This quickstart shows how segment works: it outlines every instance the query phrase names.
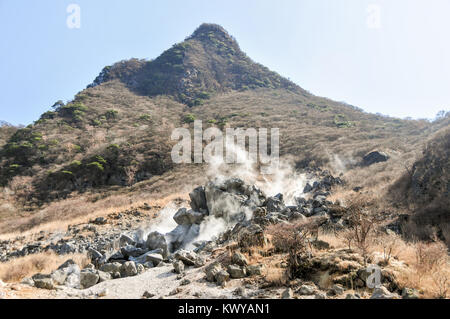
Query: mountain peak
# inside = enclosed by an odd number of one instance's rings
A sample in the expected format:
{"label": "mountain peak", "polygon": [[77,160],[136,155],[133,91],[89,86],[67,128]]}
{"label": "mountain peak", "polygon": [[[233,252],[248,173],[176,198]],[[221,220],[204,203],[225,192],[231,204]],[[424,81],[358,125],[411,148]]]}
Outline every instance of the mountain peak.
{"label": "mountain peak", "polygon": [[189,38],[202,38],[207,35],[212,33],[213,34],[222,36],[226,36],[230,37],[230,36],[226,30],[221,26],[217,24],[208,23],[204,23],[199,26]]}
{"label": "mountain peak", "polygon": [[118,79],[124,83],[131,89],[141,94],[149,96],[168,95],[189,106],[200,105],[212,95],[233,90],[245,90],[261,88],[297,90],[298,86],[265,67],[251,60],[240,48],[237,41],[220,25],[208,23],[203,23],[194,32],[181,43],[176,44],[152,61],[146,61],[134,59],[117,63],[110,67],[106,67],[91,86],[95,86],[114,79]]}

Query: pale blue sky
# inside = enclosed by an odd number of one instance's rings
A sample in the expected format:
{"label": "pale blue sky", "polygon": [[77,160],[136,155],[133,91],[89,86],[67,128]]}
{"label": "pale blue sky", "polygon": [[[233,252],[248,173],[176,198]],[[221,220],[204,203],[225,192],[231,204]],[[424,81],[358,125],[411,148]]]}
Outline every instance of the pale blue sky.
{"label": "pale blue sky", "polygon": [[[238,0],[148,0],[144,1],[82,0],[0,0],[0,119],[16,124],[28,124],[35,120],[57,100],[69,100],[95,78],[104,66],[129,58],[154,58],[175,43],[181,41],[203,22],[219,23],[235,37],[243,50],[254,60],[287,77],[314,94],[349,103],[372,113],[378,112],[398,117],[433,118],[440,109],[450,110],[450,1],[446,0]],[[67,15],[66,8],[73,2],[81,7],[81,29],[69,29],[66,24]],[[367,11],[371,5],[377,5],[380,10],[380,28],[369,22],[374,20],[376,9]]]}

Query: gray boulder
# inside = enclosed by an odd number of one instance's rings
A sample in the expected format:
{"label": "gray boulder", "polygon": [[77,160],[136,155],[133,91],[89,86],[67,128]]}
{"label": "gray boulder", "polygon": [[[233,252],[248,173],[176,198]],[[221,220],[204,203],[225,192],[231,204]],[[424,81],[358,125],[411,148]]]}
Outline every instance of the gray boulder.
{"label": "gray boulder", "polygon": [[100,267],[100,271],[105,272],[106,272],[112,275],[113,274],[120,271],[122,265],[119,263],[115,262],[113,263],[109,263],[105,264]]}
{"label": "gray boulder", "polygon": [[206,277],[207,281],[213,282],[216,280],[215,276],[223,269],[220,263],[218,262],[214,262],[212,263],[206,267],[205,271],[206,273]]}
{"label": "gray boulder", "polygon": [[142,264],[137,264],[137,266],[136,266],[138,274],[141,274],[145,272],[145,266]]}
{"label": "gray boulder", "polygon": [[146,253],[147,251],[146,249],[138,248],[134,246],[130,245],[128,245],[126,246],[121,248],[121,254],[127,259],[130,257],[137,257],[142,255]]}
{"label": "gray boulder", "polygon": [[293,297],[293,292],[291,288],[286,288],[288,289],[284,290],[281,296],[282,299],[292,299]]}
{"label": "gray boulder", "polygon": [[200,230],[200,225],[196,224],[186,224],[184,225],[179,225],[173,230],[167,234],[168,241],[170,242],[170,246],[169,250],[172,252],[177,250],[193,242],[198,237]]}
{"label": "gray boulder", "polygon": [[72,273],[68,275],[65,282],[65,286],[73,288],[80,288],[81,284],[80,283],[80,273]]}
{"label": "gray boulder", "polygon": [[201,213],[193,210],[187,210],[186,208],[182,208],[177,211],[173,218],[178,225],[185,225],[200,224],[204,218],[204,214]]}
{"label": "gray boulder", "polygon": [[97,271],[98,277],[99,275],[99,281],[97,282],[102,282],[107,281],[112,279],[112,278],[111,274],[107,273],[109,272]]}
{"label": "gray boulder", "polygon": [[364,166],[368,166],[372,165],[376,163],[388,161],[389,157],[386,153],[377,151],[374,151],[367,154],[363,157],[363,161],[362,164]]}
{"label": "gray boulder", "polygon": [[162,255],[161,254],[149,252],[150,253],[145,254],[145,262],[151,262],[154,266],[158,266],[164,259]]}
{"label": "gray boulder", "polygon": [[271,197],[268,198],[266,204],[267,210],[269,213],[272,212],[282,212],[286,207],[283,200],[283,196],[282,194],[278,194],[277,196]]}
{"label": "gray boulder", "polygon": [[371,299],[398,299],[399,297],[398,295],[390,292],[389,291],[386,287],[382,286],[378,288],[375,288],[371,297]]}
{"label": "gray boulder", "polygon": [[58,267],[58,269],[62,269],[70,267],[72,265],[76,265],[76,262],[71,259],[69,259],[66,261]]}
{"label": "gray boulder", "polygon": [[249,263],[248,262],[245,256],[242,254],[238,252],[235,252],[232,257],[232,262],[240,266],[245,266]]}
{"label": "gray boulder", "polygon": [[37,274],[35,275],[33,275],[32,278],[34,282],[34,286],[37,288],[43,289],[47,289],[52,290],[50,289],[55,289],[55,285],[52,278],[51,279],[51,275]]}
{"label": "gray boulder", "polygon": [[174,271],[175,273],[180,274],[184,273],[185,267],[184,263],[180,260],[178,260],[173,263]]}
{"label": "gray boulder", "polygon": [[243,278],[247,276],[246,269],[245,267],[241,267],[237,265],[232,265],[234,264],[227,266],[227,271],[233,279],[238,279]]}
{"label": "gray boulder", "polygon": [[101,259],[103,256],[100,252],[95,249],[91,247],[89,247],[88,252],[88,256],[89,256],[91,260],[95,261]]}
{"label": "gray boulder", "polygon": [[257,276],[262,275],[263,267],[262,265],[249,265],[251,266],[247,266],[247,274],[250,276]]}
{"label": "gray boulder", "polygon": [[64,285],[65,282],[68,275],[69,274],[64,271],[65,270],[59,269],[52,272],[51,277],[55,285]]}
{"label": "gray boulder", "polygon": [[106,218],[102,217],[97,217],[96,219],[92,221],[93,224],[98,225],[105,225],[107,222]]}
{"label": "gray boulder", "polygon": [[299,288],[298,293],[301,295],[314,295],[316,292],[316,287],[312,285],[305,285],[307,284],[303,285]]}
{"label": "gray boulder", "polygon": [[137,270],[136,263],[132,261],[128,261],[121,265],[120,271],[121,277],[123,277],[136,276],[138,272]]}
{"label": "gray boulder", "polygon": [[230,276],[228,272],[223,269],[220,269],[215,275],[214,277],[216,281],[218,284],[223,286],[229,280]]}
{"label": "gray boulder", "polygon": [[125,234],[122,234],[119,239],[119,246],[122,247],[128,245],[136,246],[136,243],[133,238]]}
{"label": "gray boulder", "polygon": [[89,288],[97,284],[98,283],[100,278],[96,271],[92,269],[83,269],[80,273],[80,284],[83,289]]}
{"label": "gray boulder", "polygon": [[183,262],[185,265],[190,266],[200,267],[204,265],[204,260],[200,256],[195,253],[191,251],[183,250],[179,250],[174,254],[174,258]]}
{"label": "gray boulder", "polygon": [[202,211],[208,211],[206,200],[205,190],[203,186],[202,186],[195,188],[190,194],[189,192],[189,196],[191,200],[190,205],[193,210],[201,212]]}
{"label": "gray boulder", "polygon": [[334,295],[340,295],[344,293],[345,291],[344,287],[343,286],[339,284],[335,284],[335,286],[334,284],[331,290]]}
{"label": "gray boulder", "polygon": [[420,299],[419,291],[415,290],[417,289],[408,288],[404,288],[402,291],[402,299]]}
{"label": "gray boulder", "polygon": [[254,186],[245,184],[241,179],[236,178],[232,178],[221,182],[217,181],[208,183],[205,188],[205,192],[206,202],[209,214],[219,218],[223,218],[228,221],[235,222],[239,222],[245,220],[247,215],[252,212],[258,207],[262,207],[266,200],[266,198],[263,192]]}
{"label": "gray boulder", "polygon": [[158,232],[151,232],[147,237],[146,243],[146,247],[150,250],[161,249],[163,250],[163,256],[165,259],[168,255],[168,245],[164,235]]}

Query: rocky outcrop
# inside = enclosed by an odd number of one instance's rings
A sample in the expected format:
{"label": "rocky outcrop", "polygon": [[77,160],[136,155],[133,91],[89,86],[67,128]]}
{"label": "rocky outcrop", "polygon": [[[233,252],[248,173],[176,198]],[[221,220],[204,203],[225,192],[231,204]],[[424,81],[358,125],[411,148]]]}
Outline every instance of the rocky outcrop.
{"label": "rocky outcrop", "polygon": [[362,164],[364,166],[369,166],[378,163],[383,162],[387,162],[385,161],[389,160],[389,156],[386,153],[377,151],[374,151],[367,154],[363,157]]}
{"label": "rocky outcrop", "polygon": [[[318,223],[318,227],[324,224],[341,222],[342,215],[333,203],[327,200],[329,186],[341,181],[327,176],[322,180],[314,183],[306,198],[302,197],[297,198],[295,207],[285,205],[283,193],[268,198],[259,188],[246,184],[243,180],[236,178],[220,181],[213,181],[204,186],[197,187],[190,194],[190,203],[191,209],[183,208],[178,209],[173,218],[177,225],[173,230],[164,234],[154,230],[145,236],[140,233],[122,233],[109,238],[102,237],[96,241],[95,245],[87,245],[84,249],[91,259],[92,265],[82,270],[72,262],[68,261],[49,276],[36,276],[35,285],[52,289],[56,286],[63,285],[85,289],[104,281],[120,278],[135,276],[150,268],[172,263],[174,272],[182,276],[190,267],[198,268],[205,266],[205,254],[209,254],[218,246],[236,240],[243,249],[247,246],[267,244],[264,230],[268,225],[278,223],[287,223],[294,220],[310,218]],[[231,255],[231,263],[226,266],[215,263],[205,268],[207,279],[223,286],[229,280],[261,275],[263,271],[262,265],[249,265],[249,261],[243,253],[236,251]],[[208,228],[211,221],[224,225],[210,240],[198,240],[201,228]],[[97,232],[97,228],[108,224],[108,218],[94,219],[86,230]],[[80,247],[75,245],[73,249],[66,248],[62,251],[76,251]],[[319,249],[328,249],[322,245]],[[65,243],[68,248],[71,243]]]}

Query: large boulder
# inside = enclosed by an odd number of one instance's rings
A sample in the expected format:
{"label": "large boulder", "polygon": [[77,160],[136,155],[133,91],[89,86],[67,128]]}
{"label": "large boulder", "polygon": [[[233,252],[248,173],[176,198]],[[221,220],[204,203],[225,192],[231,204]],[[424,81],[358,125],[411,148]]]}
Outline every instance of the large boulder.
{"label": "large boulder", "polygon": [[367,154],[363,157],[363,161],[362,164],[364,166],[368,166],[372,165],[376,163],[388,161],[389,157],[386,153],[377,151],[374,151]]}
{"label": "large boulder", "polygon": [[68,275],[65,282],[65,286],[73,288],[80,288],[81,284],[80,283],[80,273],[72,273]]}
{"label": "large boulder", "polygon": [[207,206],[206,199],[205,190],[203,186],[202,186],[195,188],[190,194],[189,192],[189,196],[191,200],[190,205],[191,207],[194,211],[203,212],[203,211],[208,212],[208,208]]}
{"label": "large boulder", "polygon": [[155,232],[150,233],[147,237],[146,242],[146,246],[149,250],[162,249],[163,251],[163,257],[165,258],[167,257],[169,252],[168,247],[168,245],[165,236],[160,233],[155,231]]}
{"label": "large boulder", "polygon": [[196,224],[190,225],[179,225],[173,230],[169,233],[167,235],[168,240],[170,243],[169,251],[173,252],[183,247],[185,247],[189,244],[195,241],[199,234],[200,230],[200,225]]}
{"label": "large boulder", "polygon": [[128,261],[128,262],[123,263],[120,269],[120,273],[122,277],[136,276],[138,273],[137,266],[136,268],[136,263],[132,261]]}
{"label": "large boulder", "polygon": [[77,277],[80,273],[80,269],[78,265],[76,264],[69,264],[67,265],[66,263],[61,266],[68,265],[62,269],[60,265],[60,267],[56,270],[52,272],[51,277],[56,285],[65,285],[68,277],[72,274],[75,274]]}
{"label": "large boulder", "polygon": [[216,261],[207,266],[205,270],[206,274],[206,279],[211,282],[216,282],[220,285],[225,285],[225,283],[229,280],[230,276],[230,274],[226,271],[225,271],[220,263]]}
{"label": "large boulder", "polygon": [[184,263],[180,260],[178,260],[173,263],[174,271],[175,273],[180,274],[184,273],[185,267]]}
{"label": "large boulder", "polygon": [[238,252],[235,252],[232,257],[232,262],[240,266],[245,266],[249,263],[248,262],[245,256],[242,254]]}
{"label": "large boulder", "polygon": [[187,210],[186,208],[182,208],[177,211],[173,218],[178,225],[185,225],[200,224],[203,220],[205,215],[199,212],[192,210]]}
{"label": "large boulder", "polygon": [[283,200],[283,196],[282,194],[278,194],[277,196],[271,197],[268,198],[266,203],[267,211],[270,212],[279,212],[283,211],[286,207]]}
{"label": "large boulder", "polygon": [[207,266],[205,270],[206,274],[206,277],[207,281],[213,282],[216,280],[215,276],[223,269],[220,263],[216,261]]}
{"label": "large boulder", "polygon": [[226,271],[224,269],[220,269],[215,275],[215,279],[218,284],[223,286],[229,280],[230,276],[230,274]]}
{"label": "large boulder", "polygon": [[102,259],[103,255],[98,251],[95,249],[91,247],[89,247],[88,251],[88,255],[92,261],[97,261],[101,259]]}
{"label": "large boulder", "polygon": [[247,276],[246,269],[245,267],[241,267],[237,265],[232,265],[234,264],[227,266],[227,271],[233,279],[238,279],[243,278]]}
{"label": "large boulder", "polygon": [[246,268],[248,276],[257,276],[262,275],[263,270],[263,266],[261,265],[250,265]]}
{"label": "large boulder", "polygon": [[74,260],[70,259],[67,260],[62,264],[58,267],[58,269],[62,269],[67,268],[73,265],[76,265],[76,262]]}
{"label": "large boulder", "polygon": [[80,267],[71,259],[70,259],[59,266],[57,270],[52,273],[51,276],[55,284],[60,285],[64,285],[68,287],[75,288],[80,288]]}
{"label": "large boulder", "polygon": [[99,283],[102,282],[107,281],[112,279],[112,275],[107,272],[99,271],[97,271],[97,273],[99,277]]}
{"label": "large boulder", "polygon": [[122,234],[119,239],[119,246],[121,247],[129,245],[135,246],[136,244],[135,240],[129,236],[125,234]]}
{"label": "large boulder", "polygon": [[142,255],[146,253],[148,251],[145,249],[140,248],[130,245],[126,245],[128,246],[122,247],[120,251],[123,256],[127,259],[130,257],[137,257]]}
{"label": "large boulder", "polygon": [[80,273],[80,284],[83,289],[89,288],[95,285],[99,282],[100,276],[98,275],[96,270],[92,269],[83,269]]}
{"label": "large boulder", "polygon": [[154,266],[158,266],[164,259],[162,255],[154,252],[149,252],[144,255],[145,257],[145,262],[151,262]]}
{"label": "large boulder", "polygon": [[208,210],[210,215],[230,221],[241,221],[245,218],[247,213],[251,212],[264,204],[266,198],[262,191],[254,186],[246,185],[241,179],[234,178],[221,182],[211,182],[206,185],[205,190],[205,194]]}
{"label": "large boulder", "polygon": [[51,275],[37,274],[32,276],[33,281],[36,288],[45,289],[50,289],[48,290],[55,289],[55,285],[52,278],[51,279]]}
{"label": "large boulder", "polygon": [[103,272],[106,272],[112,275],[115,273],[120,272],[120,271],[122,264],[118,263],[119,262],[115,262],[113,263],[108,263],[101,266],[99,270]]}
{"label": "large boulder", "polygon": [[195,253],[191,251],[184,250],[180,250],[176,252],[175,251],[174,257],[177,261],[178,260],[182,261],[185,265],[190,266],[200,267],[204,265],[204,260],[200,256]]}
{"label": "large boulder", "polygon": [[310,285],[304,284],[299,288],[298,293],[301,295],[313,295],[315,294],[317,289],[316,288],[314,285]]}

